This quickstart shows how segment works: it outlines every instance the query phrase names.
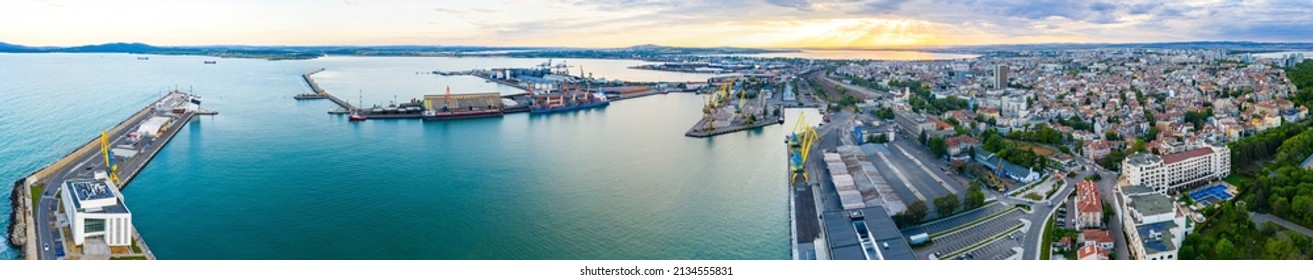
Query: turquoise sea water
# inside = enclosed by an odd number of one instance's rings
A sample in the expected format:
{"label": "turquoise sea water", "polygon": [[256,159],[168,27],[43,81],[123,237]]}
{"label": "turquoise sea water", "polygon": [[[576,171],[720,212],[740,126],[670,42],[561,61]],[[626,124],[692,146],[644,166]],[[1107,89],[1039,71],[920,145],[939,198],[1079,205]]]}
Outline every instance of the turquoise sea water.
{"label": "turquoise sea water", "polygon": [[[327,101],[294,101],[290,96],[308,91],[298,74],[323,67],[330,69],[316,77],[329,90],[354,100],[362,90],[366,105],[436,93],[449,84],[455,92],[514,91],[479,79],[414,74],[421,71],[526,66],[542,62],[538,60],[492,58],[378,58],[334,57],[305,61],[220,60],[216,65],[201,64],[208,57],[154,56],[146,62],[124,54],[68,54],[0,55],[0,156],[0,178],[6,179],[3,195],[7,202],[9,183],[60,157],[145,106],[176,85],[205,96],[205,105],[221,112],[219,116],[200,116],[179,133],[124,191],[135,225],[160,259],[789,259],[789,228],[782,126],[700,140],[681,135],[700,115],[701,96],[679,93],[619,101],[604,109],[543,116],[513,114],[500,118],[427,123],[416,120],[372,120],[358,124],[324,113],[334,107]],[[568,60],[600,76],[638,80],[703,80],[705,76],[624,69],[636,61]],[[16,252],[6,247],[3,258],[16,258]]]}

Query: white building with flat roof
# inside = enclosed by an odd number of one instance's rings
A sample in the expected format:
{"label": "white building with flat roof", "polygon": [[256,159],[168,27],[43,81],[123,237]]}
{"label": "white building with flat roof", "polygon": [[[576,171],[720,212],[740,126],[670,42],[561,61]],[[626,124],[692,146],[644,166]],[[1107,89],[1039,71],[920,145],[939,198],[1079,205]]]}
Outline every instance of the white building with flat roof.
{"label": "white building with flat roof", "polygon": [[65,182],[62,187],[62,208],[70,226],[74,243],[82,246],[88,238],[102,238],[109,246],[128,246],[132,243],[133,229],[131,222],[131,213],[125,205],[121,194],[113,183],[103,178],[95,179],[74,179]]}
{"label": "white building with flat roof", "polygon": [[1186,217],[1167,196],[1142,185],[1123,186],[1115,189],[1122,211],[1123,231],[1125,235],[1131,259],[1142,260],[1174,260],[1179,258],[1179,248],[1187,235],[1193,231],[1193,222]]}
{"label": "white building with flat roof", "polygon": [[1213,180],[1218,180],[1229,175],[1231,166],[1230,159],[1230,150],[1225,145],[1215,144],[1205,144],[1205,146],[1198,148],[1161,156],[1143,153],[1137,153],[1126,157],[1123,161],[1121,169],[1123,174],[1128,181],[1130,185],[1143,185],[1163,194],[1179,191],[1182,189],[1201,185]]}

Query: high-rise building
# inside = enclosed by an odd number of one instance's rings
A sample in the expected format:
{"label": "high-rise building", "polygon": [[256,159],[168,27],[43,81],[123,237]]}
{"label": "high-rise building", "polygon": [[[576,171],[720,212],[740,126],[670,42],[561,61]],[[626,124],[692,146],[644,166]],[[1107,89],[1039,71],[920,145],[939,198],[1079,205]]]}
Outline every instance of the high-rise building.
{"label": "high-rise building", "polygon": [[995,78],[994,85],[995,83],[995,88],[999,89],[1003,89],[1007,87],[1008,77],[1007,79],[1008,70],[1007,66],[1003,65],[995,65]]}
{"label": "high-rise building", "polygon": [[1211,143],[1202,147],[1177,153],[1160,156],[1154,154],[1138,153],[1127,156],[1123,161],[1121,170],[1131,185],[1142,185],[1162,194],[1205,184],[1212,180],[1216,180],[1226,177],[1230,171],[1230,149],[1224,145]]}

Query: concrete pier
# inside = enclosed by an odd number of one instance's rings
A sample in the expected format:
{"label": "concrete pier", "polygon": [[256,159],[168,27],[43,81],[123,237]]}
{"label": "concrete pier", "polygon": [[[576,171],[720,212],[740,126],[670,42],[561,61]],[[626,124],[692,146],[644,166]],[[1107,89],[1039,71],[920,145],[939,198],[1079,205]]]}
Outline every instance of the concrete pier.
{"label": "concrete pier", "polygon": [[[52,244],[58,235],[62,235],[62,230],[55,226],[57,214],[54,210],[59,203],[54,197],[65,181],[72,179],[91,178],[95,171],[108,171],[100,149],[101,135],[96,135],[88,142],[62,158],[39,170],[17,183],[26,191],[14,193],[21,195],[24,201],[30,201],[34,198],[38,199],[37,205],[24,204],[26,209],[15,209],[16,213],[28,214],[24,217],[26,239],[22,247],[26,259],[56,259],[54,251],[61,247],[67,250],[75,247],[68,238],[59,238],[64,241],[63,246],[55,246],[50,250],[42,250],[38,244]],[[125,188],[132,180],[178,132],[198,114],[213,114],[218,113],[210,110],[186,111],[173,111],[175,107],[189,101],[191,95],[178,91],[173,91],[130,117],[106,132],[110,146],[117,147],[129,146],[140,151],[134,156],[112,159],[119,168],[115,174],[120,178],[119,189]],[[172,116],[172,121],[162,127],[155,136],[135,141],[128,140],[128,134],[136,131],[139,125],[151,117]],[[143,240],[134,230],[135,242],[142,251],[113,257],[131,257],[155,259]],[[35,186],[45,186],[40,193],[31,193]],[[76,252],[69,252],[65,258],[77,258]]]}
{"label": "concrete pier", "polygon": [[717,127],[710,131],[703,130],[703,128],[709,120],[704,118],[695,124],[685,135],[689,137],[702,138],[731,133],[778,124],[778,122],[774,120],[761,120],[754,124],[741,124],[724,127]]}
{"label": "concrete pier", "polygon": [[356,111],[358,108],[346,101],[333,95],[319,85],[311,76],[325,70],[325,68],[320,68],[320,69],[306,73],[302,75],[303,79],[311,88],[314,92],[314,94],[300,95],[294,97],[299,100],[306,99],[328,99],[332,101],[348,111]]}

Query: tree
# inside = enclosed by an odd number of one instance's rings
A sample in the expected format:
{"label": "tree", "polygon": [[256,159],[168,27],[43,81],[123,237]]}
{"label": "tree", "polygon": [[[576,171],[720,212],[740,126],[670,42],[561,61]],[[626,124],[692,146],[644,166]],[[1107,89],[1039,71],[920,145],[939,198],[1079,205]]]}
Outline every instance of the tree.
{"label": "tree", "polygon": [[1110,202],[1104,201],[1102,206],[1102,221],[1104,225],[1108,225],[1111,220],[1115,214],[1113,207]]}
{"label": "tree", "polygon": [[871,142],[879,144],[880,143],[885,143],[889,142],[889,139],[887,134],[882,133],[878,133],[871,136],[875,137],[873,138]]}
{"label": "tree", "polygon": [[942,156],[946,155],[947,151],[947,147],[945,142],[943,138],[936,136],[930,138],[928,143],[929,149],[931,153],[937,156]]}
{"label": "tree", "polygon": [[954,125],[955,134],[960,136],[963,135],[969,135],[969,131],[966,127],[959,125],[955,126]]}
{"label": "tree", "polygon": [[1119,136],[1116,132],[1112,131],[1108,131],[1106,132],[1105,133],[1105,139],[1108,140],[1117,140],[1121,138]]}
{"label": "tree", "polygon": [[935,199],[934,202],[936,209],[936,211],[940,217],[945,217],[951,215],[956,212],[961,203],[956,195],[952,194],[949,194]]}
{"label": "tree", "polygon": [[979,183],[975,181],[972,181],[972,186],[967,189],[964,200],[964,209],[972,209],[983,206],[985,202],[985,196],[979,185]]}
{"label": "tree", "polygon": [[1277,237],[1268,239],[1260,256],[1261,259],[1268,260],[1297,260],[1302,259],[1300,252],[1301,250],[1294,245],[1288,238],[1282,237]]}
{"label": "tree", "polygon": [[1235,247],[1228,238],[1223,237],[1214,247],[1214,252],[1217,259],[1225,260],[1234,259]]}
{"label": "tree", "polygon": [[929,209],[925,202],[921,200],[918,200],[908,205],[907,206],[907,210],[903,213],[907,213],[907,218],[909,225],[913,224],[917,224],[921,222],[925,217],[928,213]]}

